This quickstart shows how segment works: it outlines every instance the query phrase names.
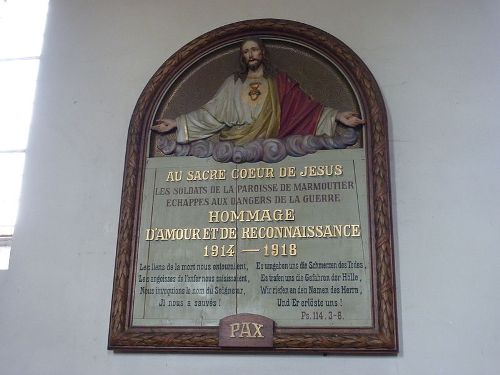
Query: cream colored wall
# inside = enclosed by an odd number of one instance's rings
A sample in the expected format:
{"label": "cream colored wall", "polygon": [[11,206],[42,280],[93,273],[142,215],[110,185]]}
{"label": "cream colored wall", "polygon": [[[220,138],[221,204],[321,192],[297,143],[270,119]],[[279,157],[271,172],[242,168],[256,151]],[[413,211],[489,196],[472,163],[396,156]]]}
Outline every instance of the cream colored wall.
{"label": "cream colored wall", "polygon": [[[9,270],[0,272],[0,374],[15,374],[289,374],[494,374],[499,370],[500,304],[497,287],[500,283],[499,227],[500,215],[500,154],[499,150],[500,50],[498,43],[500,11],[499,1],[371,1],[365,0],[333,1],[237,0],[193,1],[117,1],[53,0],[50,7],[32,130],[29,145],[21,207]],[[381,87],[389,113],[390,141],[401,354],[389,357],[115,354],[106,350],[116,239],[127,129],[132,110],[148,79],[168,56],[196,37],[216,27],[240,20],[265,17],[282,18],[307,23],[329,32],[349,45],[368,65]]]}

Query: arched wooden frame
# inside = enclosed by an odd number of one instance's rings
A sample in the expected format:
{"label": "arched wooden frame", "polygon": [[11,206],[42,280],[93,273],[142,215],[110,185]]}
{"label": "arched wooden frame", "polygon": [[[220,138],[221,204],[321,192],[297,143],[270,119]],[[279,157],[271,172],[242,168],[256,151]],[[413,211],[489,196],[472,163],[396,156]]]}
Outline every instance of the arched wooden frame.
{"label": "arched wooden frame", "polygon": [[131,327],[131,313],[137,250],[137,239],[146,159],[149,155],[150,129],[166,91],[183,71],[200,57],[223,45],[252,36],[273,38],[299,43],[321,53],[333,62],[343,73],[355,91],[360,108],[367,122],[364,145],[366,151],[369,195],[368,200],[370,228],[370,242],[372,258],[373,327],[367,329],[335,328],[277,328],[274,337],[274,347],[265,352],[389,353],[397,353],[398,348],[390,190],[387,121],[386,112],[381,93],[373,76],[359,57],[343,43],[329,34],[312,26],[287,20],[269,19],[259,19],[239,22],[218,28],[199,37],[180,49],[162,65],[150,80],[140,96],[131,119],[128,136],[121,205],[108,348],[118,351],[249,351],[244,349],[221,349],[218,345],[218,327],[177,328],[173,327]]}

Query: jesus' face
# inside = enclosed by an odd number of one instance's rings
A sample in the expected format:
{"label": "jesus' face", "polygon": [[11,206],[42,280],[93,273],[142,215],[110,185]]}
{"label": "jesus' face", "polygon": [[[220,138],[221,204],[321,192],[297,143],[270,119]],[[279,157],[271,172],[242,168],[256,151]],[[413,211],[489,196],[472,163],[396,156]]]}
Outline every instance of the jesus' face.
{"label": "jesus' face", "polygon": [[263,55],[263,51],[255,41],[250,40],[244,43],[241,47],[241,52],[243,56],[248,68],[254,71],[258,69],[262,63]]}

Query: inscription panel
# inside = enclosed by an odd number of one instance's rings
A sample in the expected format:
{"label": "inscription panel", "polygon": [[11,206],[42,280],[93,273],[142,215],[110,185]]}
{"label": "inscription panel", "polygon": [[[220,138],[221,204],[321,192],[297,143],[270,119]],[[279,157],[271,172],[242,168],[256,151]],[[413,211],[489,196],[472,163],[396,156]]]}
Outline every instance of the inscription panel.
{"label": "inscription panel", "polygon": [[372,327],[370,257],[366,181],[366,163],[363,149],[321,151],[301,158],[288,158],[276,164],[261,163],[243,164],[219,163],[211,159],[189,158],[151,158],[147,161],[134,291],[133,326],[217,326],[220,319],[233,314],[249,313],[263,315],[275,321],[278,327]]}

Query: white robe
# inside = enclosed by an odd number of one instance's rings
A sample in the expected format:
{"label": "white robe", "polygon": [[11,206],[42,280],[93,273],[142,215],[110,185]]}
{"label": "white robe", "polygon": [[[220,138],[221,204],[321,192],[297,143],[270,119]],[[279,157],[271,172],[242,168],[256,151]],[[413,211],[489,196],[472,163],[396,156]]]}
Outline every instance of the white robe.
{"label": "white robe", "polygon": [[[177,143],[188,143],[197,140],[207,138],[227,127],[239,126],[243,126],[251,124],[255,121],[261,112],[264,100],[260,100],[260,105],[249,105],[241,100],[241,93],[244,88],[244,83],[239,79],[235,80],[233,74],[226,79],[213,98],[200,108],[187,114],[181,115],[176,118],[177,128]],[[322,135],[333,136],[336,127],[335,118],[337,111],[329,107],[325,107],[321,115],[316,128],[316,135]]]}

